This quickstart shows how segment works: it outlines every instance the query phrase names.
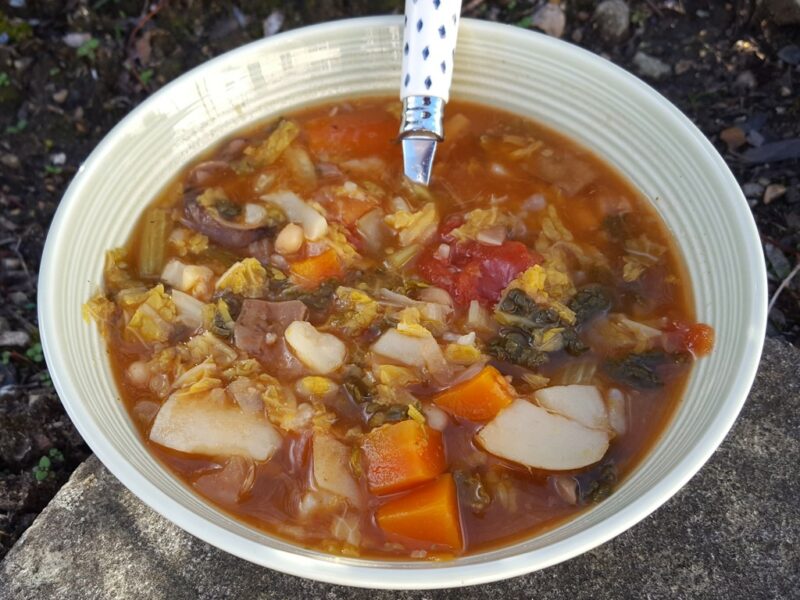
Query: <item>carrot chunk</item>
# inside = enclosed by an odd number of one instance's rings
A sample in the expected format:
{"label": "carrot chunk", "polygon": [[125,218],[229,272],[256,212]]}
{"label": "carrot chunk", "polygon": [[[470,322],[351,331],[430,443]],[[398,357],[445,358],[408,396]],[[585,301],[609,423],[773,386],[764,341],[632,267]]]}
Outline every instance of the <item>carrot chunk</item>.
{"label": "carrot chunk", "polygon": [[437,479],[383,505],[376,512],[376,520],[379,527],[392,536],[433,544],[447,546],[454,550],[460,550],[462,546],[462,536],[458,508],[456,487],[452,475],[447,473]]}
{"label": "carrot chunk", "polygon": [[361,448],[367,464],[367,480],[370,491],[376,494],[386,494],[401,491],[435,478],[444,471],[446,466],[441,433],[413,420],[406,420],[395,424],[385,425],[370,432],[364,439]]}
{"label": "carrot chunk", "polygon": [[509,405],[514,399],[513,389],[501,374],[493,366],[486,366],[473,378],[458,384],[440,393],[433,398],[434,403],[456,416],[476,421],[486,421],[491,419],[502,409]]}
{"label": "carrot chunk", "polygon": [[362,216],[376,207],[374,203],[355,198],[339,197],[332,203],[331,210],[331,214],[332,218],[346,225],[352,225]]}
{"label": "carrot chunk", "polygon": [[319,255],[294,262],[290,265],[293,280],[302,287],[309,289],[313,289],[326,280],[341,277],[342,273],[342,268],[341,263],[335,251],[330,249]]}

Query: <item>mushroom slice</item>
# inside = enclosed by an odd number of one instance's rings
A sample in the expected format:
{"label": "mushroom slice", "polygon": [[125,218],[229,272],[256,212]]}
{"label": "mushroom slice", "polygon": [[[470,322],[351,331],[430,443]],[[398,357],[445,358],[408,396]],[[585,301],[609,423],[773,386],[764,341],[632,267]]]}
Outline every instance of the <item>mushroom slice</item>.
{"label": "mushroom slice", "polygon": [[184,199],[184,224],[192,229],[205,235],[212,241],[225,247],[242,248],[264,237],[270,232],[270,228],[261,224],[241,224],[226,220],[219,215],[218,211],[206,209],[198,202],[196,193],[187,193]]}

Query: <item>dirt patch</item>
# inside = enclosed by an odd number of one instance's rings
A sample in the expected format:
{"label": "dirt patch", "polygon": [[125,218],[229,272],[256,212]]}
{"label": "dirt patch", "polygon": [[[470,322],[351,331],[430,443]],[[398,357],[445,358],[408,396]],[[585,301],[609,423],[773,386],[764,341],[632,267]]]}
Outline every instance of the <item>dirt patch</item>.
{"label": "dirt patch", "polygon": [[[46,231],[61,195],[82,161],[110,128],[144,98],[175,77],[211,57],[268,34],[335,18],[402,11],[401,0],[344,0],[295,2],[243,0],[235,4],[193,0],[145,2],[138,0],[9,0],[0,11],[0,285],[4,302],[0,303],[0,558],[89,452],[58,403],[41,356],[36,317],[36,275]],[[798,93],[800,29],[770,25],[749,1],[634,0],[601,19],[594,17],[596,1],[578,0],[566,3],[563,23],[558,14],[538,12],[545,0],[464,0],[465,15],[532,28],[537,25],[608,58],[643,77],[687,114],[720,150],[744,189],[763,237],[770,274],[771,296],[785,282],[770,315],[769,334],[800,342],[800,276],[789,281],[800,259],[800,104]]]}

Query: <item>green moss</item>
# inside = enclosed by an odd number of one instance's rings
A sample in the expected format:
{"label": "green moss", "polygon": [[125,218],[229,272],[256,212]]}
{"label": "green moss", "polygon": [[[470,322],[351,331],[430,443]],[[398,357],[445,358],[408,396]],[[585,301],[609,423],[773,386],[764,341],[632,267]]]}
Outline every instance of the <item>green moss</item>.
{"label": "green moss", "polygon": [[9,18],[4,12],[0,11],[0,34],[4,33],[7,34],[11,43],[23,41],[31,37],[33,32],[31,26],[26,22],[20,19],[14,18]]}

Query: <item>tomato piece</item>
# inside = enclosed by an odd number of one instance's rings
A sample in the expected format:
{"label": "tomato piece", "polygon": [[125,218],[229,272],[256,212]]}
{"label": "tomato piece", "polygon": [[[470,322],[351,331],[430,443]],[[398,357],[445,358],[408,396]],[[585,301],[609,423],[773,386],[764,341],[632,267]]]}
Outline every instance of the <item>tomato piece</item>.
{"label": "tomato piece", "polygon": [[692,354],[696,358],[709,355],[713,349],[715,338],[715,333],[713,328],[709,325],[700,323],[692,324],[688,324],[676,321],[673,321],[665,330],[664,343],[664,349],[669,352],[687,352]]}
{"label": "tomato piece", "polygon": [[452,244],[449,258],[442,260],[437,253],[440,242],[436,242],[423,251],[418,262],[418,269],[423,278],[435,285],[447,290],[457,304],[464,305],[476,299],[483,304],[490,305],[498,301],[503,291],[514,278],[528,268],[542,261],[542,257],[518,241],[507,241],[498,246],[491,246],[472,241]]}
{"label": "tomato piece", "polygon": [[386,111],[377,110],[369,112],[360,111],[352,113],[340,112],[332,116],[318,117],[307,122],[304,127],[310,149],[315,155],[326,154],[330,157],[361,157],[384,153],[398,136],[399,122]]}
{"label": "tomato piece", "polygon": [[372,202],[355,198],[339,196],[333,202],[330,208],[330,218],[348,226],[352,225],[361,217],[368,212],[374,209],[377,206]]}

